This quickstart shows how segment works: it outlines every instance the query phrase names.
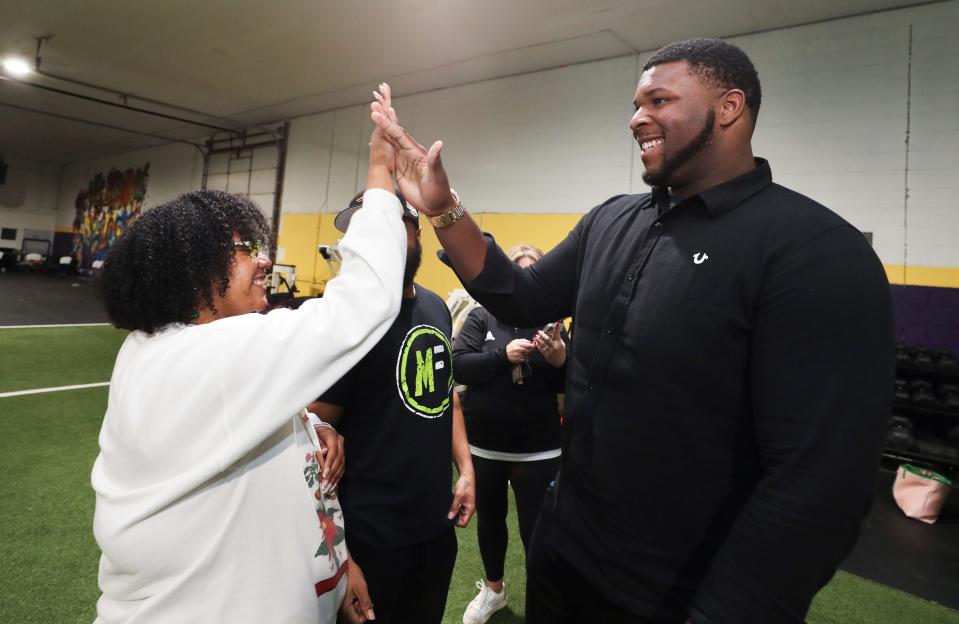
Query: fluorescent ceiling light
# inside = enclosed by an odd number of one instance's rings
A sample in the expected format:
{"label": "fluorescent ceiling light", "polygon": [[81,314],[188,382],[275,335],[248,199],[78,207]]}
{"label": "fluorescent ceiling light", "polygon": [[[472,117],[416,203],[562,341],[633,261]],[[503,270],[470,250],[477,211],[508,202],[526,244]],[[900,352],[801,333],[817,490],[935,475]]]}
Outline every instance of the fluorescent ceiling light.
{"label": "fluorescent ceiling light", "polygon": [[11,74],[19,77],[27,75],[33,71],[32,67],[28,62],[21,58],[17,57],[11,57],[4,60],[2,64],[4,69]]}

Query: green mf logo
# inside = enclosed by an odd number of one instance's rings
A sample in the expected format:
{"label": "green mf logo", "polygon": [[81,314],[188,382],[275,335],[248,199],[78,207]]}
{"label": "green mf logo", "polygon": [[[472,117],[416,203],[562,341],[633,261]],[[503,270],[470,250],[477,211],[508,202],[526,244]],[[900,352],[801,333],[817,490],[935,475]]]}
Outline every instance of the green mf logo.
{"label": "green mf logo", "polygon": [[414,396],[419,397],[423,395],[424,387],[428,387],[428,392],[433,392],[435,388],[435,384],[433,364],[433,350],[430,349],[416,351],[416,366],[415,389]]}
{"label": "green mf logo", "polygon": [[405,405],[409,410],[425,418],[437,418],[443,415],[450,404],[450,391],[453,385],[451,351],[447,336],[437,328],[427,325],[420,325],[411,329],[403,340],[397,363],[397,383],[399,394]]}

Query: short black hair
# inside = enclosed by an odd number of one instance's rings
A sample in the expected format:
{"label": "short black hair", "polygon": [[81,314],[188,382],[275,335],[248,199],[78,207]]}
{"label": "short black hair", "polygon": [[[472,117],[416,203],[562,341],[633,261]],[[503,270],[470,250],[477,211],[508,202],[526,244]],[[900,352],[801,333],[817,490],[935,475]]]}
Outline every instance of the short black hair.
{"label": "short black hair", "polygon": [[759,78],[754,66],[749,58],[740,48],[719,39],[705,38],[693,38],[668,44],[658,50],[648,59],[643,68],[644,72],[657,65],[681,61],[687,61],[692,72],[706,82],[727,89],[739,89],[744,92],[747,105],[752,113],[753,121],[757,117],[761,102],[761,88]]}
{"label": "short black hair", "polygon": [[118,328],[153,333],[170,323],[188,323],[202,307],[213,307],[214,291],[223,296],[226,292],[232,265],[235,261],[233,236],[236,231],[241,240],[259,241],[264,244],[271,243],[271,230],[262,211],[249,199],[220,191],[202,190],[185,194],[174,200],[145,211],[114,246],[105,260],[99,280],[99,291],[111,321]]}

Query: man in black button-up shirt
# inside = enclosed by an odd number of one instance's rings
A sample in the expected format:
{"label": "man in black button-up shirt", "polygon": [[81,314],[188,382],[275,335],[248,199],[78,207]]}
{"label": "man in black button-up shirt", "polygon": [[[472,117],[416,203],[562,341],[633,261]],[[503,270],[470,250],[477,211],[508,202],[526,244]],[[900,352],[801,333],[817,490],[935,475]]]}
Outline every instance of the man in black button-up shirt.
{"label": "man in black button-up shirt", "polygon": [[387,91],[373,105],[373,119],[393,137],[403,194],[430,216],[462,282],[496,317],[524,327],[572,314],[575,338],[568,362],[562,468],[540,517],[530,554],[527,616],[530,622],[685,622],[728,624],[801,623],[812,599],[852,547],[871,500],[881,437],[890,409],[894,354],[890,294],[883,268],[861,233],[828,209],[772,182],[769,163],[752,155],[750,141],[760,103],[759,81],[749,59],[737,48],[716,40],[691,40],[666,46],[650,59],[640,80],[630,127],[640,146],[651,194],[616,196],[587,213],[565,240],[528,270],[515,267],[492,241],[484,239],[449,188],[436,144],[427,152],[399,128]]}

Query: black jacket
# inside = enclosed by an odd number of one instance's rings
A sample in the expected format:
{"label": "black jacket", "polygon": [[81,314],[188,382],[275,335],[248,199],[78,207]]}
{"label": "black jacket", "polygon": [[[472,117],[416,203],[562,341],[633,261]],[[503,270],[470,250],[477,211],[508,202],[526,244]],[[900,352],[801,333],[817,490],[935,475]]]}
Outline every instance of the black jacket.
{"label": "black jacket", "polygon": [[[523,365],[524,383],[515,385],[512,380],[512,366],[506,356],[506,344],[517,338],[532,339],[539,327],[517,328],[498,321],[483,307],[471,311],[453,345],[453,369],[456,382],[469,387],[461,396],[468,437],[471,445],[488,450],[522,453],[552,450],[560,448],[560,419],[556,395],[563,392],[565,365],[558,369],[549,364],[538,351],[532,354],[528,363]],[[563,329],[562,337],[568,345],[569,339]]]}

